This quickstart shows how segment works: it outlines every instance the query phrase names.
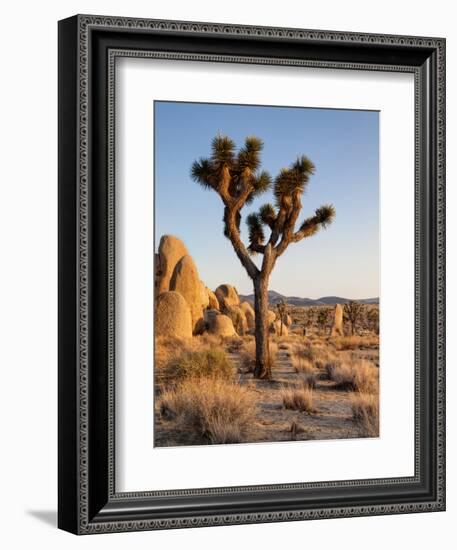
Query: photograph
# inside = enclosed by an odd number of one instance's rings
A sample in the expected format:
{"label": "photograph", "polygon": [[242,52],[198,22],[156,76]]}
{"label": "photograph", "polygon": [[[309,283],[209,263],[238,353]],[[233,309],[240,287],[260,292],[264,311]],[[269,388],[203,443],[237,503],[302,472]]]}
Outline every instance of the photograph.
{"label": "photograph", "polygon": [[154,447],[166,447],[361,438],[380,437],[380,322],[379,111],[307,107],[155,101],[154,106],[154,217],[154,387],[150,394],[154,417]]}

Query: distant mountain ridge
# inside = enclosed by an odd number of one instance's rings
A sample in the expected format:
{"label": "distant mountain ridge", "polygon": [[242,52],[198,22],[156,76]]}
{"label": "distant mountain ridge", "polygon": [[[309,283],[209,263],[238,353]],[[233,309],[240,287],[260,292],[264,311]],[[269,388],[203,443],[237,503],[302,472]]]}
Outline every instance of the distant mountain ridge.
{"label": "distant mountain ridge", "polygon": [[[268,292],[270,304],[275,305],[284,299],[289,304],[297,306],[317,306],[341,304],[349,303],[350,299],[336,296],[327,296],[316,299],[305,298],[294,296],[286,296],[272,290]],[[379,300],[378,296],[373,298],[356,299],[356,301],[366,304],[379,304]],[[254,294],[249,295],[240,295],[240,299],[243,300],[254,301]]]}

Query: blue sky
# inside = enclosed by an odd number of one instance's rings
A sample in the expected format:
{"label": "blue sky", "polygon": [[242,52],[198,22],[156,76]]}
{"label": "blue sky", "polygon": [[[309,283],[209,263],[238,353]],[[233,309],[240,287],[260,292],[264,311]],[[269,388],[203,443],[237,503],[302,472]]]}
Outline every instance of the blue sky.
{"label": "blue sky", "polygon": [[[312,214],[322,204],[332,203],[336,210],[336,217],[332,225],[314,236],[292,244],[278,260],[270,280],[270,289],[288,295],[316,298],[331,294],[351,298],[363,298],[379,296],[379,112],[287,107],[274,107],[166,102],[155,102],[155,240],[157,248],[161,234],[172,234],[182,239],[196,262],[202,280],[212,289],[223,283],[234,284],[241,294],[252,293],[252,284],[234,253],[230,241],[223,236],[222,220],[223,208],[221,200],[215,192],[204,190],[190,178],[190,167],[196,158],[209,156],[211,141],[218,131],[229,136],[241,147],[247,135],[255,135],[263,139],[262,167],[274,177],[282,167],[288,166],[301,154],[307,155],[317,168],[303,197],[302,219]],[[242,210],[242,237],[247,243],[247,233],[244,221],[247,214],[266,202],[274,202],[271,192],[261,196]]]}

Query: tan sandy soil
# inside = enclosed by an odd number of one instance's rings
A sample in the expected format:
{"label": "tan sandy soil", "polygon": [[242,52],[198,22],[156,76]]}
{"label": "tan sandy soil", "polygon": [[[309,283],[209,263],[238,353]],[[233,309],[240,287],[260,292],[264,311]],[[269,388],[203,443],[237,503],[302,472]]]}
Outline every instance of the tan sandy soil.
{"label": "tan sandy soil", "polygon": [[[240,374],[240,383],[249,385],[258,397],[257,402],[258,411],[257,418],[258,425],[252,432],[251,442],[323,439],[339,439],[359,436],[352,418],[349,393],[334,389],[334,384],[326,380],[319,380],[314,391],[314,410],[311,414],[303,412],[285,409],[278,389],[283,385],[292,386],[299,386],[300,379],[294,370],[287,355],[288,351],[279,349],[278,354],[273,372],[274,382],[255,380],[250,373]],[[230,357],[236,366],[240,362],[237,354],[231,353]]]}

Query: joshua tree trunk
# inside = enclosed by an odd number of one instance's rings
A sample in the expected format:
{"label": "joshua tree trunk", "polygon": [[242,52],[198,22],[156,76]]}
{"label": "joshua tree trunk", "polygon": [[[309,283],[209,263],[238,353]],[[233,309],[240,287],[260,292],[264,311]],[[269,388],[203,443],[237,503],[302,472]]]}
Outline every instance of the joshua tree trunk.
{"label": "joshua tree trunk", "polygon": [[269,350],[268,310],[268,278],[260,273],[254,281],[255,311],[255,329],[256,351],[256,364],[254,374],[254,378],[271,379],[271,366]]}

